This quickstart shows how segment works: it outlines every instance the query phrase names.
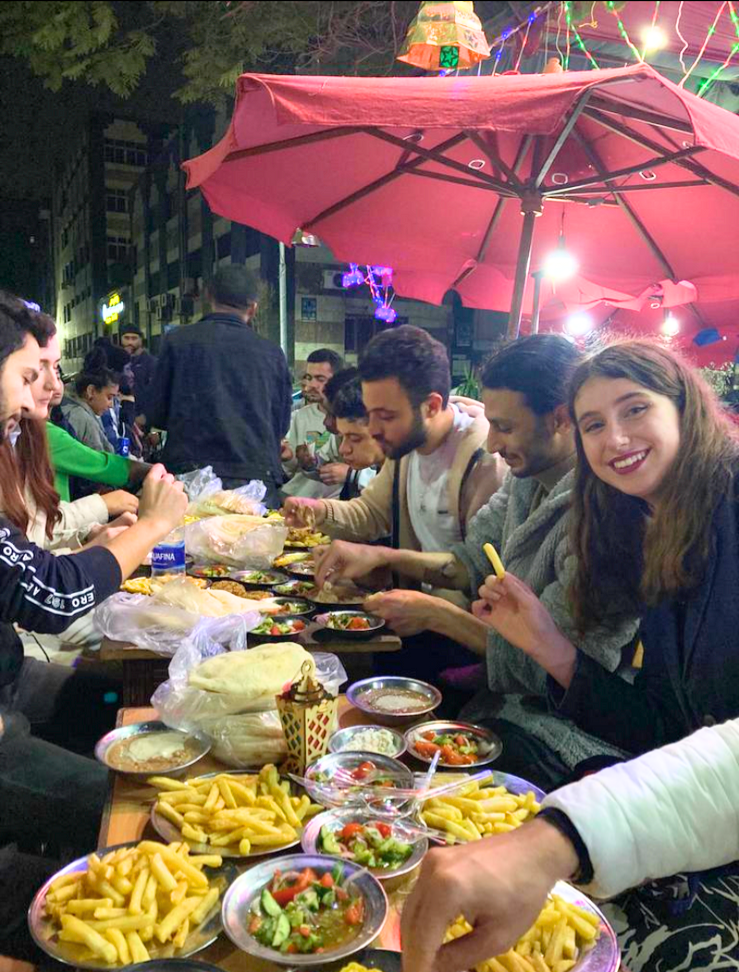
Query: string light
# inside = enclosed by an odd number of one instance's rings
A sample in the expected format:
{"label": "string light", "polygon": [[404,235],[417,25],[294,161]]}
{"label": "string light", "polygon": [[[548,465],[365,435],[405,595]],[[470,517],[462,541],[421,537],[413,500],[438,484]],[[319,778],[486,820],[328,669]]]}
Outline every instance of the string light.
{"label": "string light", "polygon": [[385,266],[368,266],[363,270],[356,264],[350,263],[349,271],[342,274],[342,286],[347,289],[365,285],[369,287],[372,300],[375,306],[374,318],[392,325],[397,318],[397,311],[391,306],[395,295],[392,291],[393,268]]}
{"label": "string light", "polygon": [[733,57],[739,50],[739,17],[738,16],[731,0],[728,5],[731,19],[738,39],[732,46],[729,53],[724,61],[698,88],[697,95],[701,97],[729,64]]}
{"label": "string light", "polygon": [[688,79],[695,69],[703,56],[710,40],[716,30],[717,24],[727,5],[727,0],[724,0],[715,17],[711,26],[708,30],[707,35],[699,52],[695,60],[680,82],[678,86],[683,87]]}
{"label": "string light", "polygon": [[639,62],[643,62],[643,58],[638,50],[632,42],[618,12],[615,8],[615,0],[606,0],[606,7],[611,14],[613,15],[617,22],[618,28],[623,38]]}
{"label": "string light", "polygon": [[572,2],[565,2],[565,13],[568,29],[571,29],[574,34],[577,43],[583,53],[591,64],[593,68],[597,69],[600,67],[594,57],[587,48],[579,32],[573,22],[572,17]]}
{"label": "string light", "polygon": [[683,45],[679,55],[679,60],[684,74],[687,70],[684,60],[684,56],[689,44],[689,43],[682,34],[680,30],[680,22],[682,15],[685,0],[680,0],[675,29],[678,37]]}

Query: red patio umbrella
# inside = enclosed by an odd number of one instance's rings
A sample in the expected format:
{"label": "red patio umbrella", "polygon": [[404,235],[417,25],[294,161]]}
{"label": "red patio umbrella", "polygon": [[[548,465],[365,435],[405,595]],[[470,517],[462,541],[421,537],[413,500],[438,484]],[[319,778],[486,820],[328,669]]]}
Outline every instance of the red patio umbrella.
{"label": "red patio umbrella", "polygon": [[[238,80],[234,113],[227,134],[212,150],[184,164],[190,189],[199,185],[215,213],[249,225],[289,244],[298,228],[319,236],[341,261],[393,266],[397,293],[438,304],[454,288],[466,306],[510,311],[511,334],[517,336],[522,313],[532,306],[527,280],[561,240],[579,260],[579,274],[560,291],[567,304],[643,300],[656,289],[675,293],[674,285],[687,280],[700,301],[739,298],[736,250],[739,240],[739,118],[677,87],[646,64],[621,69],[545,75],[427,78],[300,77],[244,75]],[[551,287],[545,280],[541,297],[550,300]]]}

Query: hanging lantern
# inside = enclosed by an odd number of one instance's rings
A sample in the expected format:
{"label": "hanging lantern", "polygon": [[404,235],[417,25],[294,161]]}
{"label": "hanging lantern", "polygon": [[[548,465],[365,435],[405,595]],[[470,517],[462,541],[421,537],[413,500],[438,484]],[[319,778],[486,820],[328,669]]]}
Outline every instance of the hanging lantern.
{"label": "hanging lantern", "polygon": [[452,2],[423,2],[417,15],[410,25],[403,45],[397,59],[428,71],[467,69],[490,56],[490,49],[479,19],[474,11],[474,3],[461,0],[452,0]]}

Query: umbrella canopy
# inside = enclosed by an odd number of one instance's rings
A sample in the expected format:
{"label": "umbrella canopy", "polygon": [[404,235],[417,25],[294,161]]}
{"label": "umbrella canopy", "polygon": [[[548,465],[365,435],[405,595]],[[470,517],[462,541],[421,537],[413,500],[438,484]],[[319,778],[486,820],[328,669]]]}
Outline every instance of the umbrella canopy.
{"label": "umbrella canopy", "polygon": [[[654,290],[686,282],[701,302],[739,298],[735,251],[739,240],[739,118],[680,89],[645,64],[620,69],[557,74],[490,77],[402,78],[299,77],[244,75],[238,80],[234,113],[227,134],[212,150],[184,164],[190,189],[199,185],[215,213],[249,225],[289,244],[298,228],[319,236],[340,260],[393,266],[395,290],[402,295],[440,304],[447,290],[455,289],[466,306],[511,311],[511,332],[517,335],[521,314],[531,306],[528,274],[541,268],[547,255],[562,241],[579,262],[579,274],[557,292],[567,305],[641,301]],[[544,280],[542,300],[553,296]]]}

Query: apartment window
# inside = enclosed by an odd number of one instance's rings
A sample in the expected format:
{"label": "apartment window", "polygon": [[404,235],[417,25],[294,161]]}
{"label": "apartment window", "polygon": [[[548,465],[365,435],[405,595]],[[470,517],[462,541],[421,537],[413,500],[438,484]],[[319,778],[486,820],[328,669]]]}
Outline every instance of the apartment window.
{"label": "apartment window", "polygon": [[147,166],[147,152],[145,146],[140,143],[124,140],[106,139],[104,143],[104,155],[105,161],[121,165],[143,167]]}
{"label": "apartment window", "polygon": [[106,243],[107,260],[113,262],[125,262],[128,257],[130,242],[128,239],[115,236],[107,236]]}
{"label": "apartment window", "polygon": [[127,202],[127,194],[126,190],[120,189],[106,188],[106,212],[126,213],[128,209]]}

